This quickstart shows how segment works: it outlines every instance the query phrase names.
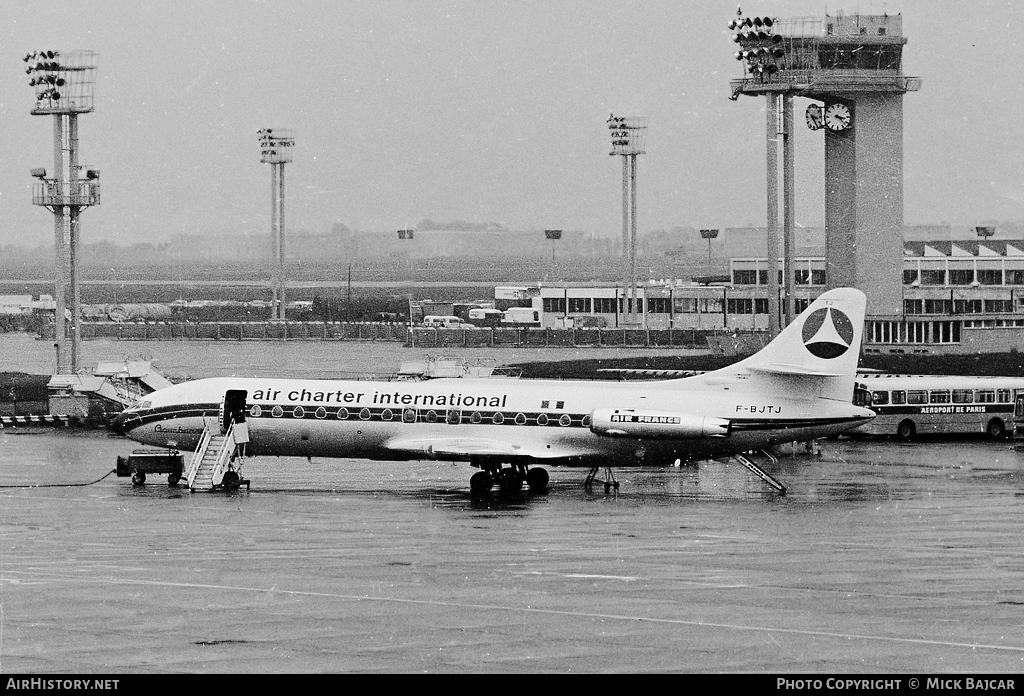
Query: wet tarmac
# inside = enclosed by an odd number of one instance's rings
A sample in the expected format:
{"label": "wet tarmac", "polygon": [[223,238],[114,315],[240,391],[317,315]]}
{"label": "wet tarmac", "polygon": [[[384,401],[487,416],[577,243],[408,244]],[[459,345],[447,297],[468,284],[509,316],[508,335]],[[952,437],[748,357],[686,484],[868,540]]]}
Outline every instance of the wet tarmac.
{"label": "wet tarmac", "polygon": [[144,488],[112,475],[89,486],[40,487],[100,479],[133,444],[101,433],[17,435],[0,430],[0,486],[39,484],[40,488],[0,488],[0,673],[554,672],[905,673],[1016,673],[1024,669],[1024,457],[1010,442],[938,442],[907,445],[884,441],[825,442],[821,456],[784,457],[772,472],[790,487],[781,498],[741,466],[710,463],[695,467],[618,470],[619,491],[583,490],[584,470],[553,469],[550,492],[469,499],[467,465],[257,458],[245,465],[253,490],[227,494],[191,493],[152,476]]}

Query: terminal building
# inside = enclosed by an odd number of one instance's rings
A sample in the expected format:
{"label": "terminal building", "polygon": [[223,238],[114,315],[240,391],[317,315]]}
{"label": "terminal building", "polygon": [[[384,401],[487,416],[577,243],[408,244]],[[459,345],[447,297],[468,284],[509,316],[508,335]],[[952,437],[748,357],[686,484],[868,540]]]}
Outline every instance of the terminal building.
{"label": "terminal building", "polygon": [[[942,239],[934,241],[903,241],[903,257],[884,258],[885,272],[901,279],[900,313],[867,317],[864,351],[890,353],[948,353],[1009,352],[1022,347],[1024,335],[1024,238],[995,240],[988,236],[974,239]],[[766,257],[737,257],[728,259],[728,273],[689,280],[650,280],[638,288],[634,320],[627,328],[768,331],[768,266]],[[540,311],[542,328],[625,328],[624,294],[621,284],[542,284],[532,296],[533,305]],[[802,248],[794,260],[795,277],[794,294],[798,313],[829,286],[827,260],[814,245]]]}
{"label": "terminal building", "polygon": [[[1024,235],[995,235],[995,226],[974,227],[968,235],[914,235],[903,225],[903,96],[921,89],[921,79],[904,75],[902,55],[905,44],[901,15],[835,15],[818,18],[744,18],[741,13],[730,24],[743,75],[730,81],[733,100],[746,95],[765,99],[768,186],[767,229],[749,229],[745,255],[729,254],[727,272],[692,281],[649,281],[638,290],[635,307],[627,307],[625,287],[557,285],[540,287],[534,306],[542,310],[542,327],[576,327],[579,317],[606,327],[631,327],[774,332],[781,321],[769,314],[792,298],[796,313],[827,288],[853,285],[868,295],[863,351],[905,353],[1006,352],[1018,349],[1024,329]],[[824,134],[824,228],[817,242],[796,249],[792,174],[795,97],[809,101],[804,118],[809,129]],[[783,144],[784,240],[779,250],[775,150],[779,138]]]}

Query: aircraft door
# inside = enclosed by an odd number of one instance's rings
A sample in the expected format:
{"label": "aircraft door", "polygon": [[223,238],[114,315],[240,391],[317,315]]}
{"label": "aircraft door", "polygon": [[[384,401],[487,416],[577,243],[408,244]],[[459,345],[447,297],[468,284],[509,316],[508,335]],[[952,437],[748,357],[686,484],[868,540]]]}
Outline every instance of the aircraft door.
{"label": "aircraft door", "polygon": [[240,390],[230,389],[226,391],[220,407],[220,423],[222,431],[226,431],[232,421],[240,423],[245,421],[247,392],[246,390]]}

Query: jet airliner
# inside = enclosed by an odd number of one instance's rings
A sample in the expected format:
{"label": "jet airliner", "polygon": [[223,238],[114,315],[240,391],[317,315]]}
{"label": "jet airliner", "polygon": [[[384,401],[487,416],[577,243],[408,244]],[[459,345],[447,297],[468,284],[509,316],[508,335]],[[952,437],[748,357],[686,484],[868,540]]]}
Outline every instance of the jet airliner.
{"label": "jet airliner", "polygon": [[222,430],[244,421],[247,432],[246,455],[464,461],[479,469],[470,479],[471,492],[482,493],[498,485],[543,490],[549,481],[545,466],[589,467],[588,483],[603,467],[606,487],[615,480],[611,468],[733,456],[780,490],[785,489],[743,455],[779,444],[831,436],[866,423],[874,413],[852,403],[865,311],[865,295],[857,289],[841,288],[825,292],[761,351],[731,366],[695,376],[651,382],[626,382],[448,378],[413,381],[383,381],[239,378],[210,378],[182,383],[153,392],[118,416],[114,428],[147,445],[195,450],[213,423]]}

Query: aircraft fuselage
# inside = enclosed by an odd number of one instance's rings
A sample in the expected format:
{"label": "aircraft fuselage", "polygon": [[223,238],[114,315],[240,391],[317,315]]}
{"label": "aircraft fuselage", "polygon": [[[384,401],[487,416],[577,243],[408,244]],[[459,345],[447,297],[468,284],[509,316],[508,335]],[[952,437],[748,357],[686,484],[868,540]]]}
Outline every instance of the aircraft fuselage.
{"label": "aircraft fuselage", "polygon": [[[818,438],[838,433],[865,420],[865,411],[849,404],[825,399],[810,400],[736,386],[712,388],[695,379],[693,389],[686,389],[686,380],[654,383],[585,382],[463,378],[389,382],[237,378],[214,378],[185,383],[157,392],[123,414],[118,425],[134,439],[152,445],[193,451],[201,438],[205,418],[218,417],[226,391],[245,391],[244,412],[249,429],[248,454],[282,456],[515,461],[521,459],[577,466],[648,464],[732,454],[785,441]],[[602,412],[609,423],[599,430],[594,417]]]}

